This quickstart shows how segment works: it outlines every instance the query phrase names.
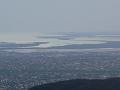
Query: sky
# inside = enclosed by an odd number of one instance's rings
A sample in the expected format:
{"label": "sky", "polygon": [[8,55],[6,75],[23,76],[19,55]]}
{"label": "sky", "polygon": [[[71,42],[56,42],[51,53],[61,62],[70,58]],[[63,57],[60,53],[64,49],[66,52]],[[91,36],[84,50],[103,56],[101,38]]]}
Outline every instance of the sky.
{"label": "sky", "polygon": [[21,32],[48,33],[70,32],[93,32],[98,33],[100,32],[120,33],[120,11],[119,13],[120,7],[120,0],[0,0],[0,33],[5,32],[9,33],[10,32]]}

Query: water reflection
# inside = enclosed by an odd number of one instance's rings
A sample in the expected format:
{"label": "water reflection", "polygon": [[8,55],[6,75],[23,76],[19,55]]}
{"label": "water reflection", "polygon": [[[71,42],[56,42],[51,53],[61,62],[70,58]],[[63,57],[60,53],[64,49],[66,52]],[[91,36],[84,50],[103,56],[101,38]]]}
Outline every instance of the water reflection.
{"label": "water reflection", "polygon": [[26,43],[41,42],[47,42],[49,43],[45,43],[34,46],[30,46],[33,47],[37,47],[44,48],[56,46],[63,46],[67,45],[80,44],[99,44],[106,43],[108,41],[120,41],[120,35],[101,35],[85,36],[78,35],[74,36],[76,35],[73,36],[68,34],[64,35],[52,34],[54,35],[48,34],[44,34],[37,32],[23,32],[25,33],[15,32],[8,33],[4,32],[6,33],[0,33],[0,42],[8,42],[21,43],[19,44],[23,43],[28,44]]}

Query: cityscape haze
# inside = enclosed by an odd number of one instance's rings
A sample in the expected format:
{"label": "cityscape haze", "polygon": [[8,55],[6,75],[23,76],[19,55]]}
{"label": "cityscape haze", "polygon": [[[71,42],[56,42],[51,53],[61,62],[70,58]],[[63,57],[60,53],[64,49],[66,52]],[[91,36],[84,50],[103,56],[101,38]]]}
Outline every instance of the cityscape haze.
{"label": "cityscape haze", "polygon": [[[49,83],[57,82],[61,81],[76,80],[76,79],[81,81],[97,80],[99,79],[100,81],[105,79],[112,80],[117,80],[108,78],[120,78],[120,11],[119,13],[120,7],[120,0],[0,0],[0,90],[27,90],[38,85],[38,87],[42,85],[49,85]],[[74,90],[74,89],[71,84],[71,89]],[[119,90],[118,88],[114,90]],[[49,88],[46,90],[50,90]]]}

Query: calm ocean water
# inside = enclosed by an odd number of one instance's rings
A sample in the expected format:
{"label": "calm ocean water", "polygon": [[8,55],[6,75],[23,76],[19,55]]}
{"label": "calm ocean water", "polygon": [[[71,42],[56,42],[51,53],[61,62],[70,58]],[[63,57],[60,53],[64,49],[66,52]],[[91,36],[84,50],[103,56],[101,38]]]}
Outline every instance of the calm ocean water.
{"label": "calm ocean water", "polygon": [[120,41],[120,35],[99,35],[87,36],[81,35],[83,36],[79,35],[80,36],[76,35],[78,36],[72,35],[67,35],[51,34],[46,34],[31,32],[27,33],[29,32],[26,33],[13,32],[9,33],[0,33],[0,42],[4,42],[15,43],[22,44],[20,43],[25,44],[29,44],[35,42],[47,42],[49,43],[42,44],[35,46],[32,47],[48,48],[46,47],[61,46],[69,45],[78,44],[98,44],[105,43],[107,41]]}

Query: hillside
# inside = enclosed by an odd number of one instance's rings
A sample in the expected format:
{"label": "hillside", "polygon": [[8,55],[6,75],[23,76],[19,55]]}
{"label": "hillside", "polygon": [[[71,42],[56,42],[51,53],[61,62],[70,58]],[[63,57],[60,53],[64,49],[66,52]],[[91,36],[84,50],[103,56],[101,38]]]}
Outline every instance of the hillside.
{"label": "hillside", "polygon": [[97,79],[91,80],[83,79],[73,80],[60,82],[48,84],[43,85],[34,87],[28,90],[120,90],[120,78],[112,78],[110,79],[99,80]]}

